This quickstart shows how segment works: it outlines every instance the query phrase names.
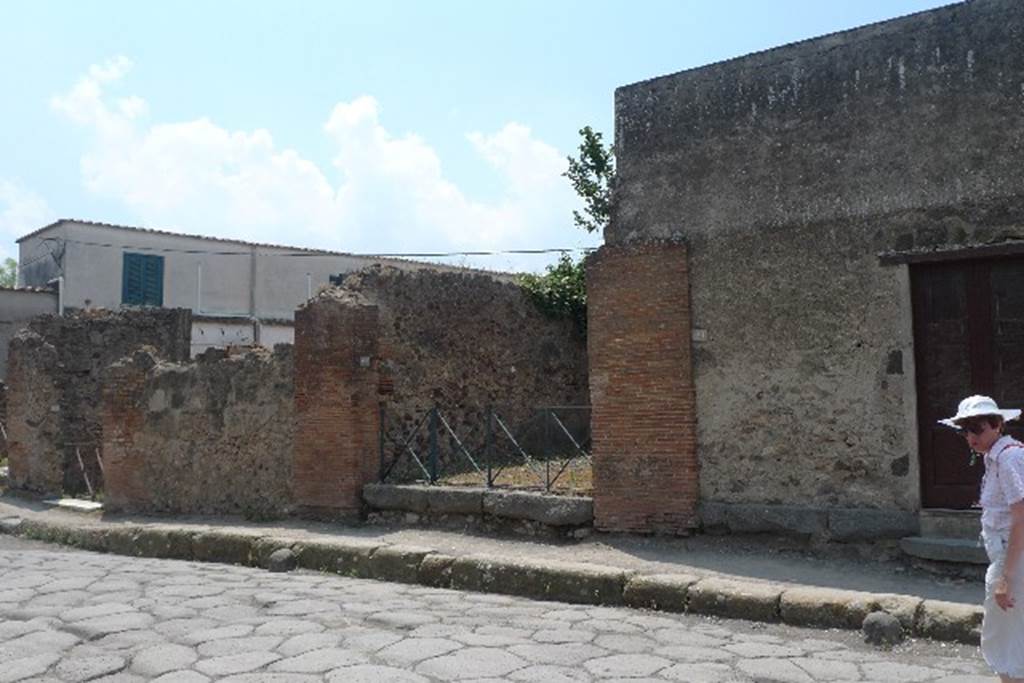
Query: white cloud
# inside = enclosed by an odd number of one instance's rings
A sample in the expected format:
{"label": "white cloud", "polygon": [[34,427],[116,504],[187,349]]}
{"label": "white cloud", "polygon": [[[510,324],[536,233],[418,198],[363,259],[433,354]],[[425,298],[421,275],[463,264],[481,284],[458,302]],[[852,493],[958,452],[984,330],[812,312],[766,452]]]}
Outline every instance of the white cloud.
{"label": "white cloud", "polygon": [[[153,122],[146,101],[136,96],[115,99],[108,91],[122,81],[132,67],[130,60],[122,57],[92,67],[69,91],[52,99],[53,108],[89,132],[89,148],[80,161],[83,180],[90,192],[122,202],[147,226],[256,240],[364,252],[492,250],[591,244],[572,227],[571,212],[578,200],[561,174],[566,164],[558,150],[534,137],[527,126],[510,122],[494,134],[470,133],[466,140],[480,156],[481,165],[500,175],[504,189],[495,201],[475,201],[444,175],[441,159],[431,146],[414,134],[396,136],[383,127],[379,102],[369,95],[335,105],[322,129],[333,149],[333,169],[323,169],[294,149],[278,148],[269,130],[233,131],[205,118],[181,122]],[[499,268],[537,266],[537,260],[503,257],[483,265]]]}
{"label": "white cloud", "polygon": [[7,258],[18,258],[17,249],[14,240],[53,221],[56,216],[43,198],[14,181],[0,178],[0,260]]}

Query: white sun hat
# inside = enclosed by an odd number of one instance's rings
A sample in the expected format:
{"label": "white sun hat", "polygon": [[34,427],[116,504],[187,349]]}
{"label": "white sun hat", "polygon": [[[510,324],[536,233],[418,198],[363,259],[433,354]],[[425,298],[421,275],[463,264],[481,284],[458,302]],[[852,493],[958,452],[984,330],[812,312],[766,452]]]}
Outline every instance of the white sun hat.
{"label": "white sun hat", "polygon": [[958,429],[958,421],[973,417],[995,415],[1001,416],[1006,421],[1017,419],[1022,414],[1020,409],[1000,409],[994,400],[988,396],[974,395],[966,398],[960,402],[955,416],[937,421],[943,424]]}

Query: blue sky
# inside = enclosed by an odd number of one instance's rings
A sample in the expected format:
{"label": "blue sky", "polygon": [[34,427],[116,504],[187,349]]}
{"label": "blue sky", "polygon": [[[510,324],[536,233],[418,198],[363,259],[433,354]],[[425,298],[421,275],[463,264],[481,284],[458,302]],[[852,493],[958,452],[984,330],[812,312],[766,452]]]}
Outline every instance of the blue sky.
{"label": "blue sky", "polygon": [[[168,1],[0,2],[0,241],[0,257],[16,255],[15,238],[60,216],[218,236],[367,253],[586,247],[601,241],[572,226],[571,212],[577,201],[561,173],[578,143],[577,130],[586,123],[612,136],[613,92],[617,86],[949,3],[924,0],[637,0],[556,0],[501,3],[460,0],[346,2]],[[505,255],[488,258],[454,258],[451,262],[502,269],[538,269],[548,260]]]}

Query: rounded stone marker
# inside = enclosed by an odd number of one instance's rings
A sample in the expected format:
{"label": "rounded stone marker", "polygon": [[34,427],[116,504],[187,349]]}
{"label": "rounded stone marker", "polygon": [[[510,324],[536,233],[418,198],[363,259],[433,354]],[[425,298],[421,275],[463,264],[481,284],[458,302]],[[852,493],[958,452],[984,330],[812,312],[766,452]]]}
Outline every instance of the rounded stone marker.
{"label": "rounded stone marker", "polygon": [[290,549],[282,548],[275,551],[269,556],[267,568],[270,572],[278,573],[291,571],[297,567],[297,560],[295,555]]}
{"label": "rounded stone marker", "polygon": [[898,619],[889,613],[882,611],[876,611],[867,615],[862,625],[865,641],[870,644],[886,646],[894,645],[902,641],[904,637],[903,629]]}

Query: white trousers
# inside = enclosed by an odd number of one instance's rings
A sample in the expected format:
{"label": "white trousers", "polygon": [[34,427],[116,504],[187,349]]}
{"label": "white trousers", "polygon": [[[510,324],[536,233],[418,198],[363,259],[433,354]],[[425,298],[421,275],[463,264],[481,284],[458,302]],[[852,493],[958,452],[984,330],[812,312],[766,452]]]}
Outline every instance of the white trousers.
{"label": "white trousers", "polygon": [[986,591],[981,639],[981,649],[985,660],[995,673],[1015,678],[1024,678],[1024,565],[1019,563],[1012,581],[1011,594],[1015,601],[1015,606],[1008,610],[1000,609],[994,598],[995,583],[1002,577],[1009,532],[985,532],[983,538],[990,564],[986,573],[985,587]]}

